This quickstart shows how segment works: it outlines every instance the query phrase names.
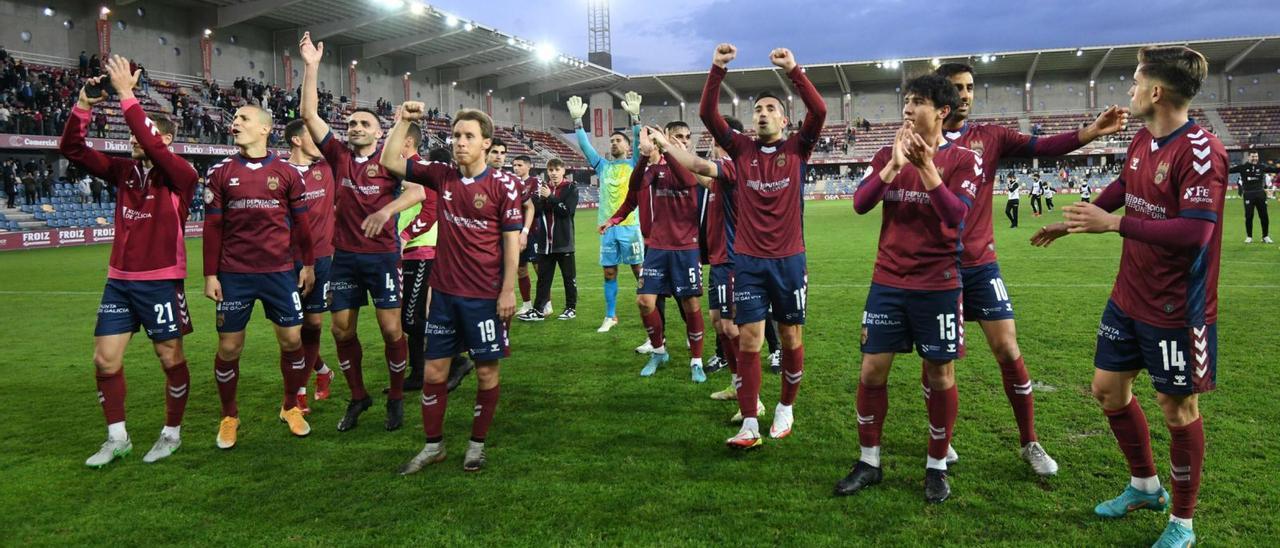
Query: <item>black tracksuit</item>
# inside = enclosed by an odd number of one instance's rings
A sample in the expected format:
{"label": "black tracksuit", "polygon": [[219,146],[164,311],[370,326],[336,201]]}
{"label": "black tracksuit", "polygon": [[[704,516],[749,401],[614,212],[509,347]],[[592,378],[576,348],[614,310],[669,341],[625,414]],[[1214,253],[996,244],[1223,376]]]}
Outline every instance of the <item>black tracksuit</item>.
{"label": "black tracksuit", "polygon": [[538,276],[534,310],[541,310],[548,303],[555,270],[558,265],[563,280],[565,295],[565,310],[576,309],[577,297],[574,228],[574,220],[579,196],[576,185],[569,181],[563,181],[560,185],[551,189],[551,193],[546,197],[541,197],[541,189],[549,183],[543,182],[533,196],[535,208],[535,222],[541,233],[535,249],[538,254],[537,269]]}
{"label": "black tracksuit", "polygon": [[1265,173],[1280,173],[1280,169],[1260,164],[1250,163],[1230,167],[1229,173],[1237,173],[1241,175],[1239,191],[1245,202],[1245,212],[1246,234],[1251,239],[1253,235],[1253,218],[1256,209],[1260,222],[1263,237],[1269,236],[1269,220],[1267,208],[1267,197],[1265,189]]}

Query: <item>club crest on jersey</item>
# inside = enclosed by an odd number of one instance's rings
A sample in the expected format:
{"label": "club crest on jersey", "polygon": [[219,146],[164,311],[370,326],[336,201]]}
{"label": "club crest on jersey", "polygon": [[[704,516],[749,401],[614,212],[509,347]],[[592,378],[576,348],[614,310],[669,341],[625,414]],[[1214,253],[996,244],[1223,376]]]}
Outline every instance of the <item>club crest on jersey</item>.
{"label": "club crest on jersey", "polygon": [[216,323],[217,327],[223,327],[225,320],[225,313],[218,313],[216,316]]}
{"label": "club crest on jersey", "polygon": [[473,199],[473,206],[477,209],[481,209],[486,205],[488,198],[486,194],[482,193],[477,193]]}
{"label": "club crest on jersey", "polygon": [[374,165],[371,165],[366,168],[366,177],[376,177],[378,174],[378,167]]}
{"label": "club crest on jersey", "polygon": [[976,140],[969,143],[968,148],[979,155],[981,155],[984,151],[985,146],[983,142],[979,140]]}
{"label": "club crest on jersey", "polygon": [[787,165],[787,159],[785,155],[784,156],[780,156],[775,159],[775,166],[781,168]]}
{"label": "club crest on jersey", "polygon": [[321,171],[317,169],[315,170],[314,170],[312,175],[315,180],[319,181],[323,179],[323,175]]}
{"label": "club crest on jersey", "polygon": [[1158,166],[1154,176],[1153,184],[1159,185],[1163,183],[1167,176],[1171,165],[1166,161],[1162,161]]}
{"label": "club crest on jersey", "polygon": [[279,186],[279,178],[275,176],[269,176],[267,179],[267,188],[272,191],[276,190]]}

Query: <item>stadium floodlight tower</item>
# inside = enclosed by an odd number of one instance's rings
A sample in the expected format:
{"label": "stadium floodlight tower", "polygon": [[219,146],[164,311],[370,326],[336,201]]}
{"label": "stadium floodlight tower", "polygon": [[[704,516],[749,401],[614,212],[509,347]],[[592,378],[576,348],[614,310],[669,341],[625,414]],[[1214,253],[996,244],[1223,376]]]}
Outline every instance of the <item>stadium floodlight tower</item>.
{"label": "stadium floodlight tower", "polygon": [[611,44],[609,10],[609,0],[588,0],[588,38],[589,42],[588,59],[591,63],[610,69],[612,68],[611,55]]}

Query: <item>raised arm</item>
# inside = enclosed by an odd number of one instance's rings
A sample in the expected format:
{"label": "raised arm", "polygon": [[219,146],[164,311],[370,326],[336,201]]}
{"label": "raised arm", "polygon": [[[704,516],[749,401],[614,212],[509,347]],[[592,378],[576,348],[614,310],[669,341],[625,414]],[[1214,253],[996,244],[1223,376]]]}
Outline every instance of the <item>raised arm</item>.
{"label": "raised arm", "polygon": [[194,188],[198,179],[198,175],[192,165],[168,149],[157,127],[148,117],[133,92],[140,75],[140,71],[130,73],[130,64],[128,60],[118,55],[113,55],[104,66],[111,84],[116,91],[129,130],[154,166],[175,189],[183,193]]}
{"label": "raised arm", "polygon": [[710,70],[702,92],[699,107],[699,116],[707,129],[712,135],[714,140],[724,149],[731,152],[732,140],[732,131],[718,109],[721,84],[727,72],[727,65],[736,57],[737,51],[733,44],[723,43],[718,45],[713,56],[713,65]]}
{"label": "raised arm", "polygon": [[575,134],[579,147],[582,151],[587,162],[593,169],[599,170],[602,159],[592,144],[586,131],[583,126],[582,118],[585,114],[588,108],[586,104],[582,101],[581,97],[573,96],[568,100],[567,105],[570,117],[573,119],[575,127]]}
{"label": "raised arm", "polygon": [[310,37],[309,32],[305,32],[299,44],[299,50],[304,62],[304,71],[300,102],[300,114],[306,126],[314,141],[318,143],[325,139],[330,133],[330,127],[318,113],[318,91],[317,86],[319,65],[323,57],[324,43],[313,44]]}
{"label": "raised arm", "polygon": [[634,168],[640,154],[640,148],[641,120],[639,114],[642,99],[641,95],[633,91],[628,91],[624,97],[622,104],[624,111],[628,112],[632,135],[631,143],[632,147],[629,163]]}
{"label": "raised arm", "polygon": [[[702,177],[713,178],[718,178],[720,174],[719,166],[714,162],[698,157],[695,153],[678,146],[672,146],[661,130],[651,129],[648,135],[663,149],[669,164],[678,165],[684,169]],[[711,183],[699,181],[706,188]]]}
{"label": "raised arm", "polygon": [[785,71],[799,94],[806,108],[806,116],[801,128],[800,136],[810,150],[820,137],[827,113],[825,102],[799,65],[797,64],[791,51],[785,48],[773,49],[770,55],[771,62]]}
{"label": "raised arm", "polygon": [[[106,99],[105,93],[98,97],[89,98],[82,87],[79,93],[79,99],[67,120],[62,137],[59,143],[59,152],[70,161],[84,168],[92,175],[113,185],[118,183],[112,175],[114,162],[125,160],[113,158],[86,145],[86,138],[92,115],[92,107]],[[99,83],[104,77],[87,79],[86,85]]]}

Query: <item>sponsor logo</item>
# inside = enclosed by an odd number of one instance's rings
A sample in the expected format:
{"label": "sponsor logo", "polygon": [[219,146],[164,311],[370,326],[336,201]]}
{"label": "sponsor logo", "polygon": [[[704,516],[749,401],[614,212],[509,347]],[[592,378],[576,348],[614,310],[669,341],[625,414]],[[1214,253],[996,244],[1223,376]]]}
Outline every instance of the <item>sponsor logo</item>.
{"label": "sponsor logo", "polygon": [[1153,204],[1140,197],[1126,193],[1125,200],[1125,205],[1127,209],[1134,210],[1154,219],[1167,219],[1167,212],[1164,206]]}
{"label": "sponsor logo", "polygon": [[27,232],[22,235],[22,242],[23,247],[27,247],[51,245],[52,241],[51,232]]}
{"label": "sponsor logo", "polygon": [[452,194],[450,190],[445,190],[443,194],[443,199],[446,201],[452,201]]}
{"label": "sponsor logo", "polygon": [[92,229],[92,235],[95,240],[106,239],[114,239],[115,230],[113,226],[109,228],[98,228]]}
{"label": "sponsor logo", "polygon": [[1195,203],[1210,203],[1213,201],[1208,188],[1202,186],[1188,187],[1184,192],[1182,200]]}
{"label": "sponsor logo", "polygon": [[460,227],[473,230],[484,230],[488,228],[489,224],[487,221],[483,220],[458,216],[445,209],[442,213],[445,221]]}
{"label": "sponsor logo", "polygon": [[228,186],[239,186],[239,178],[231,178],[229,182]]}
{"label": "sponsor logo", "polygon": [[82,229],[75,230],[62,230],[58,231],[60,244],[83,243],[86,241],[86,231]]}
{"label": "sponsor logo", "polygon": [[759,192],[766,193],[770,193],[780,191],[790,186],[790,178],[787,177],[777,181],[765,182],[758,180],[748,180],[746,185],[750,188]]}
{"label": "sponsor logo", "polygon": [[273,199],[250,199],[249,198],[230,201],[227,205],[226,209],[273,209],[279,207],[279,200]]}

